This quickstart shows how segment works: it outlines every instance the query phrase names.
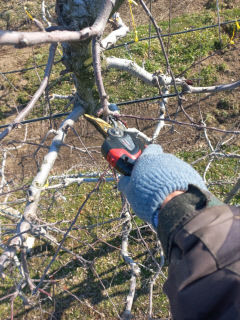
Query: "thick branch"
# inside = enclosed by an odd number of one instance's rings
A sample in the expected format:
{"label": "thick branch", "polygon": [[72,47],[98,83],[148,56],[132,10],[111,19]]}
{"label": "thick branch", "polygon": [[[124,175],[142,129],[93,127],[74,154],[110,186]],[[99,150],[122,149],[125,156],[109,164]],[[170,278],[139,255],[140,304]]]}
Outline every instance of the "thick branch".
{"label": "thick branch", "polygon": [[126,71],[143,81],[147,84],[153,86],[155,86],[154,79],[155,76],[147,71],[131,60],[124,59],[112,57],[107,57],[106,60],[107,68],[110,69],[112,68],[117,69],[122,71]]}
{"label": "thick branch", "polygon": [[46,43],[51,43],[71,41],[79,41],[84,39],[84,35],[86,32],[89,34],[91,28],[87,28],[80,31],[76,31],[58,30],[50,32],[27,32],[5,31],[0,31],[0,45],[17,45],[21,47],[39,44]]}
{"label": "thick branch", "polygon": [[77,41],[84,40],[88,38],[102,34],[105,28],[108,19],[114,7],[116,0],[105,0],[102,5],[94,24],[90,27],[85,28],[79,31],[58,30],[50,32],[26,32],[6,31],[0,30],[0,45],[17,45],[20,47],[45,43],[65,42],[72,41]]}
{"label": "thick branch", "polygon": [[106,37],[101,41],[101,49],[104,50],[111,48],[119,39],[125,37],[128,32],[129,32],[129,28],[124,24],[119,14],[119,13],[116,12],[113,16],[113,21],[117,29],[113,31]]}
{"label": "thick branch", "polygon": [[57,133],[53,140],[52,144],[48,153],[45,157],[41,166],[40,170],[34,179],[28,193],[29,199],[30,202],[34,201],[37,194],[41,192],[41,188],[45,185],[48,175],[51,170],[58,155],[59,150],[63,143],[65,139],[67,132],[68,128],[73,126],[76,120],[84,113],[84,109],[80,106],[79,106],[72,111],[72,112],[61,125],[57,132]]}
{"label": "thick branch", "polygon": [[91,28],[94,32],[95,35],[101,36],[104,30],[109,17],[115,5],[116,1],[117,0],[104,0],[102,4],[102,8],[98,15],[98,16],[96,20]]}
{"label": "thick branch", "polygon": [[54,138],[49,150],[48,154],[45,156],[40,170],[34,179],[28,191],[28,201],[25,209],[24,216],[18,224],[16,230],[17,236],[10,242],[5,251],[0,258],[0,274],[2,274],[4,269],[6,268],[10,261],[15,255],[17,250],[23,243],[26,236],[26,232],[30,231],[32,226],[31,223],[36,215],[39,200],[42,188],[45,184],[50,171],[52,168],[58,155],[59,150],[63,143],[66,136],[68,127],[73,126],[76,120],[83,114],[84,110],[80,105],[79,107],[74,109],[70,115],[64,120],[59,129],[56,136]]}
{"label": "thick branch", "polygon": [[[157,80],[158,80],[160,85],[165,86],[173,85],[172,77],[162,74],[159,75],[151,74],[131,60],[123,59],[112,57],[108,57],[106,60],[106,64],[108,69],[112,68],[128,72],[134,76],[138,78],[147,84],[153,86],[158,87]],[[215,86],[203,87],[196,87],[188,85],[185,80],[186,79],[176,78],[175,81],[176,85],[181,85],[183,89],[182,90],[182,94],[191,93],[208,93],[224,91],[231,90],[235,89],[240,86],[240,80],[229,84],[220,84]]]}

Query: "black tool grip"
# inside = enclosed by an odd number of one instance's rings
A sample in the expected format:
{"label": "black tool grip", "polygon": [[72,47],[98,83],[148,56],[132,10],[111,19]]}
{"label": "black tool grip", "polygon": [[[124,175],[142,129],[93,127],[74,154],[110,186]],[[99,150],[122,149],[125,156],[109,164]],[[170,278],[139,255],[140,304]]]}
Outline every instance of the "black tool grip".
{"label": "black tool grip", "polygon": [[108,136],[105,140],[102,146],[101,150],[103,155],[108,162],[118,171],[126,176],[130,176],[135,162],[142,152],[143,146],[136,138],[136,134],[128,133],[120,129],[116,128],[112,128],[108,130]]}

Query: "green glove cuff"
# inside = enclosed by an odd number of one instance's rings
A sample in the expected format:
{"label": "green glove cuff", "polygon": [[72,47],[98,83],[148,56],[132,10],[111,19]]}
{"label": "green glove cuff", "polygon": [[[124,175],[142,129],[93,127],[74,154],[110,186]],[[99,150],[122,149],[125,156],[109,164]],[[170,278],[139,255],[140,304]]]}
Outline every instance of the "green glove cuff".
{"label": "green glove cuff", "polygon": [[210,193],[211,192],[204,191],[193,185],[189,185],[188,190],[184,193],[174,198],[165,205],[164,208],[159,211],[158,218],[158,224],[157,228],[158,236],[162,244],[166,259],[169,260],[169,258],[172,240],[178,230],[182,228],[182,227],[199,213],[202,209],[213,206],[222,204],[223,203]]}

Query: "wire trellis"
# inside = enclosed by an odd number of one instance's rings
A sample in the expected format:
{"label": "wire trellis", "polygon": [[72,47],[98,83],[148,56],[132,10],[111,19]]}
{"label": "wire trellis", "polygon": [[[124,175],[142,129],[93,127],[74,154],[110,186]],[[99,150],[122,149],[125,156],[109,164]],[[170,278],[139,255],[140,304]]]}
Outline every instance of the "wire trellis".
{"label": "wire trellis", "polygon": [[[163,251],[154,231],[148,224],[138,222],[125,199],[120,197],[116,187],[119,177],[113,170],[102,163],[100,157],[94,158],[101,153],[93,135],[93,144],[87,145],[81,134],[73,126],[84,112],[80,98],[77,104],[74,95],[65,96],[55,95],[55,98],[68,100],[68,107],[74,103],[75,107],[72,112],[64,112],[2,125],[0,128],[17,127],[22,124],[25,134],[2,144],[0,193],[3,198],[0,209],[0,213],[4,221],[1,225],[1,249],[6,253],[0,257],[0,271],[3,276],[10,273],[12,292],[1,296],[0,302],[11,300],[10,314],[14,317],[14,305],[16,296],[36,311],[36,315],[47,313],[53,318],[59,316],[57,307],[59,303],[62,314],[76,304],[81,312],[86,311],[92,319],[97,318],[129,319],[133,313],[140,319],[145,308],[144,318],[151,319],[155,316],[169,318],[169,311],[163,308],[167,303],[166,297],[160,308],[158,299],[167,271],[164,267]],[[182,131],[176,125],[182,125],[187,134],[194,128],[196,133],[196,139],[200,139],[205,151],[191,160],[194,165],[204,161],[203,175],[210,186],[227,184],[222,180],[209,179],[208,175],[217,160],[222,167],[221,159],[233,161],[236,165],[231,180],[227,181],[231,190],[226,196],[226,202],[231,201],[239,188],[239,180],[236,174],[239,168],[239,155],[235,143],[240,131],[237,122],[229,128],[218,128],[207,126],[200,107],[198,117],[194,118],[187,113],[188,109],[183,106],[184,95],[195,89],[187,79],[179,79],[173,74],[166,76],[144,73],[144,68],[135,69],[133,60],[127,70],[138,78],[152,76],[151,80],[158,91],[158,95],[139,99],[117,102],[117,106],[137,105],[145,102],[145,116],[136,114],[120,114],[116,119],[123,121],[129,117],[136,122],[136,128],[140,121],[157,124],[155,130],[150,131],[152,135],[149,141],[156,142],[159,132],[163,131],[161,139],[179,143]],[[162,38],[214,28],[229,24],[237,23],[235,19],[211,25],[162,35],[153,17],[152,1],[150,1],[149,18],[158,30],[158,35],[151,35],[151,27],[149,27],[149,36],[137,40],[151,43],[151,39],[158,38],[161,43]],[[31,157],[31,161],[38,172],[30,184],[28,175],[23,177],[19,188],[19,179],[9,178],[7,163],[15,156],[23,173],[25,169],[24,161]],[[50,123],[50,130],[45,134],[41,132],[39,139],[29,136],[29,124],[41,121],[57,119],[62,117],[67,117],[56,131]],[[101,61],[99,53],[99,39],[95,38],[93,46],[95,73],[101,87]],[[53,164],[57,159],[60,147],[67,148],[68,152],[62,151],[58,164],[64,173],[49,176]],[[168,98],[177,98],[181,110],[177,110],[177,117],[180,113],[185,122],[175,118],[176,110],[168,107]],[[157,116],[148,115],[149,101],[156,102],[158,107]],[[43,0],[42,7],[43,20],[49,22],[51,17]],[[114,45],[104,50],[122,47],[128,48],[136,41],[131,41],[118,45]],[[67,155],[69,159],[74,153],[75,157],[68,169],[63,166]],[[45,100],[51,111],[51,100],[49,92],[45,92]],[[101,98],[106,102],[108,98],[102,86],[99,90]],[[31,70],[31,68],[3,72],[4,75]],[[118,16],[114,22],[118,24],[116,31],[124,27]],[[30,144],[31,156],[26,156],[23,150]],[[170,73],[171,69],[166,49],[166,66]],[[95,164],[93,172],[87,172],[89,163]],[[49,149],[43,161],[42,148]],[[74,138],[68,140],[67,136],[69,130]],[[218,86],[213,86],[211,92],[216,92]],[[87,129],[81,121],[82,132]],[[47,65],[40,65],[32,68],[36,69]],[[81,156],[85,157],[85,163],[81,162]],[[143,126],[139,126],[141,135]],[[108,109],[103,107],[103,114]],[[20,255],[16,252],[19,246]],[[171,86],[175,86],[172,94]],[[51,135],[54,139],[49,143]],[[177,90],[181,85],[182,91]]]}

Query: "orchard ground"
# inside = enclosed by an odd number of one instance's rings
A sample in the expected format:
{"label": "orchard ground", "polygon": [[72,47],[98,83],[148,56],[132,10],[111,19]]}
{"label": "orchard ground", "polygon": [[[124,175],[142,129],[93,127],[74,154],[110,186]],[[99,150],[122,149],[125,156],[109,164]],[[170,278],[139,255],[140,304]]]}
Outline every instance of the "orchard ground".
{"label": "orchard ground", "polygon": [[[23,307],[21,299],[17,299],[13,309],[16,319],[116,319],[117,312],[122,313],[129,288],[130,271],[119,255],[121,229],[116,222],[93,230],[81,229],[85,226],[118,217],[121,209],[120,198],[114,184],[105,184],[93,197],[83,212],[72,235],[79,239],[69,238],[65,245],[89,260],[95,260],[95,270],[99,278],[90,270],[82,268],[79,262],[63,252],[54,264],[47,279],[57,280],[51,288],[47,288],[52,296],[52,301],[43,294],[34,306]],[[224,49],[220,48],[219,41],[218,28],[169,38],[169,60],[175,75],[183,72],[194,63],[199,62],[184,73],[185,77],[193,81],[194,85],[208,85],[230,83],[239,79],[240,56],[239,55],[240,43],[239,32],[235,34],[234,44],[230,45],[234,24],[220,29]],[[40,165],[54,135],[43,138],[50,128],[57,129],[62,120],[48,120],[21,126],[14,130],[3,142],[3,146],[7,148],[12,147],[5,170],[5,177],[13,189],[30,184]],[[76,124],[75,128],[78,136],[71,130],[61,151],[51,174],[71,173],[101,170],[107,169],[107,164],[102,158],[100,151],[102,136],[82,118]],[[230,130],[240,126],[239,107],[239,88],[234,91],[208,95],[184,95],[183,105],[188,114],[198,125],[203,118],[207,126]],[[170,31],[180,31],[217,23],[217,15],[214,1],[189,1],[181,2],[172,0],[170,30],[168,25],[169,13],[169,1],[157,1],[152,1],[152,13],[166,34]],[[159,136],[158,141],[166,152],[174,153],[190,163],[203,158],[194,165],[199,172],[203,173],[208,162],[209,149],[203,131],[188,127],[176,125],[166,125]],[[10,123],[31,98],[40,82],[45,68],[39,68],[26,72],[0,75],[1,124]],[[39,218],[50,223],[58,222],[62,230],[66,230],[92,185],[74,185],[63,191],[45,191],[39,209]],[[148,286],[152,268],[156,267],[142,242],[136,226],[141,226],[141,222],[137,218],[131,235],[129,250],[136,261],[147,268],[142,267],[132,312],[135,319],[148,319]],[[158,95],[158,90],[148,87],[124,72],[104,70],[104,78],[107,92],[112,102],[118,102]],[[0,69],[2,73],[46,63],[49,47],[45,45],[20,49],[3,46],[0,52]],[[165,63],[157,40],[152,40],[149,50],[148,41],[135,43],[125,48],[111,50],[105,55],[114,55],[134,60],[151,72],[165,71]],[[231,188],[239,173],[239,160],[225,159],[214,161],[207,175],[211,190],[222,200]],[[32,23],[28,20],[19,2],[9,1],[1,5],[0,23],[2,29],[19,30],[36,30]],[[53,255],[55,247],[49,245],[40,238],[30,257],[32,278],[39,279],[43,270],[39,266],[46,266]],[[53,67],[49,93],[70,94],[74,88],[70,74],[62,76],[63,65],[59,63]],[[144,103],[121,106],[121,113],[150,118],[158,117],[158,102]],[[169,318],[168,301],[162,293],[163,278],[159,277],[154,290],[153,313],[156,318]],[[71,107],[65,109],[66,101],[51,101],[51,110],[46,110],[46,101],[43,97],[37,104],[29,119],[45,115],[50,111],[54,113],[70,111]],[[225,1],[221,3],[221,21],[240,19],[240,10],[236,1]],[[132,8],[139,36],[149,36],[148,19],[139,5]],[[130,127],[135,126],[151,137],[156,121],[125,119]],[[127,1],[120,9],[121,18],[132,29],[126,40],[134,40],[131,16]],[[234,137],[220,150],[227,153],[239,153],[239,137]],[[153,253],[157,253],[155,237],[148,228],[142,228],[142,233]],[[8,319],[10,314],[10,302],[3,299],[0,303],[0,319]],[[222,139],[231,138],[213,130],[208,130],[208,135],[214,147]],[[29,11],[40,19],[40,2],[25,1]],[[9,278],[1,285],[0,298],[12,292],[13,280]],[[168,113],[174,119],[177,108],[177,98],[171,98],[168,104]],[[25,197],[25,189],[12,194],[8,200]],[[180,110],[176,120],[187,122],[186,118]],[[84,151],[76,150],[73,146],[83,149],[90,148],[92,158]],[[14,207],[23,213],[24,206],[19,204]],[[233,203],[240,203],[238,195],[233,198]],[[60,60],[61,56],[57,53],[55,60]],[[168,45],[166,37],[164,45]],[[228,180],[233,183],[225,184]]]}

